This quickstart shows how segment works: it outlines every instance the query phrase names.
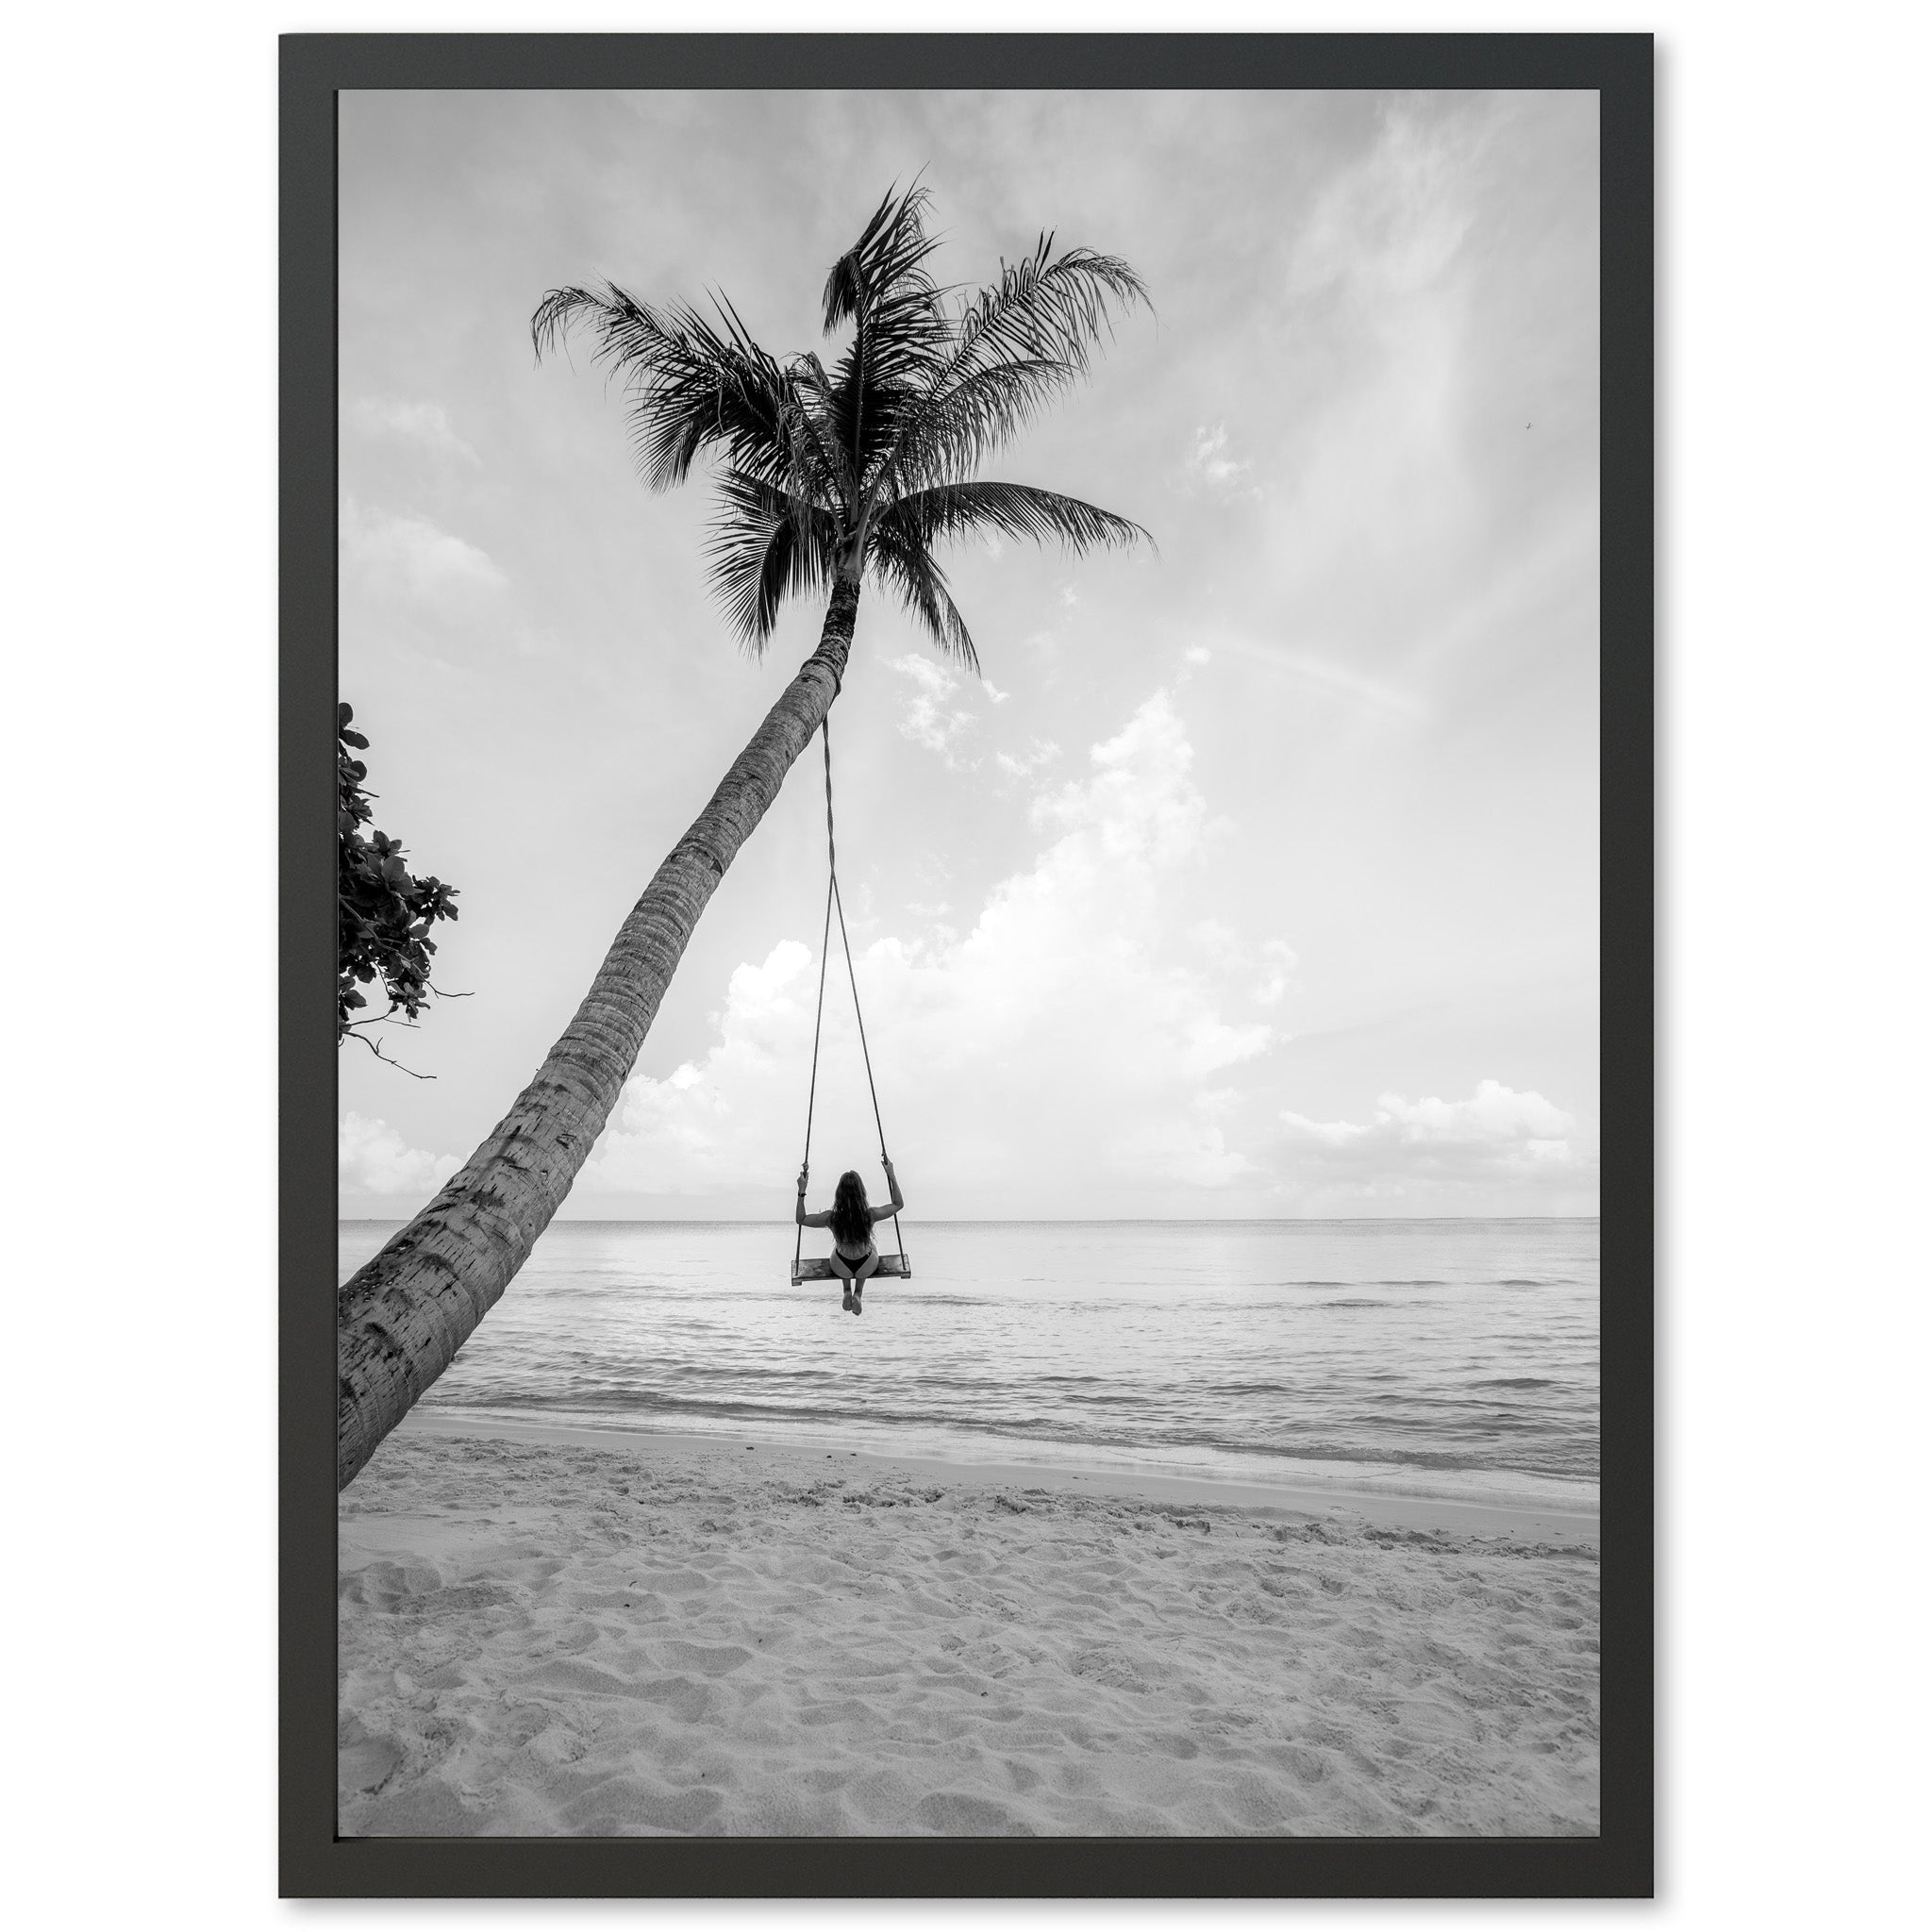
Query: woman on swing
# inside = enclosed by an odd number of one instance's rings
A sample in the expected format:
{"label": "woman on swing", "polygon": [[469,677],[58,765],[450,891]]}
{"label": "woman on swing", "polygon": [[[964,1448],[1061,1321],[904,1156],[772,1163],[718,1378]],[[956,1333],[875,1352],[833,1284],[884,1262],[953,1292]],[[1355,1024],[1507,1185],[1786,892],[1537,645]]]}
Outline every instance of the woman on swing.
{"label": "woman on swing", "polygon": [[905,1203],[890,1158],[882,1154],[882,1165],[891,1191],[889,1207],[870,1208],[863,1181],[856,1171],[846,1171],[838,1182],[831,1209],[808,1214],[805,1203],[808,1166],[800,1167],[794,1222],[801,1227],[828,1228],[835,1243],[829,1260],[834,1274],[844,1283],[842,1308],[862,1315],[862,1290],[881,1262],[872,1235],[874,1224],[902,1212]]}

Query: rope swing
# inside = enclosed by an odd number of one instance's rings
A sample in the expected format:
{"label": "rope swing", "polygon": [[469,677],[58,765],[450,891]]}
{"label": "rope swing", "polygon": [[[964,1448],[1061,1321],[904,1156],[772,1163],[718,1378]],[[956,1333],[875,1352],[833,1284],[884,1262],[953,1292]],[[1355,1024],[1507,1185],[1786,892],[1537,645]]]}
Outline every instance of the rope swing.
{"label": "rope swing", "polygon": [[[808,1166],[822,1028],[826,969],[829,958],[829,934],[833,914],[837,912],[883,1163],[888,1158],[885,1140],[836,871],[836,848],[828,714],[823,722],[828,857],[828,889],[821,954],[821,966],[805,1139],[804,1168]],[[806,1281],[831,1279],[835,1275],[828,1259],[802,1259],[803,1226],[799,1226],[791,1282],[797,1286]],[[910,1278],[911,1273],[906,1254],[897,1212],[891,1217],[899,1251],[896,1257],[882,1256],[874,1275]]]}

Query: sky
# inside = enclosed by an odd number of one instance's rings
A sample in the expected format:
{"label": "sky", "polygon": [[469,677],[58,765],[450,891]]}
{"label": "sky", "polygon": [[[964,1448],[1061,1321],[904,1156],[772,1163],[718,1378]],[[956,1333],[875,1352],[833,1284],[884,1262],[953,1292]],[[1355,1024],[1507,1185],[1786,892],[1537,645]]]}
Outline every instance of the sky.
{"label": "sky", "polygon": [[[887,592],[868,585],[832,729],[841,882],[881,1115],[913,1218],[1595,1213],[1598,1183],[1598,164],[1594,95],[383,93],[341,96],[341,690],[365,733],[377,824],[459,891],[460,922],[439,928],[441,1004],[384,1046],[425,1080],[341,1049],[341,1212],[408,1215],[497,1122],[566,1024],[630,906],[817,639],[821,609],[793,606],[761,661],[739,649],[704,578],[707,482],[652,495],[631,463],[619,393],[582,352],[535,361],[528,318],[548,289],[607,276],[646,300],[725,293],[768,349],[818,349],[824,275],[891,186],[919,175],[931,192],[941,279],[976,288],[1046,231],[1128,258],[1152,292],[1081,387],[986,471],[1089,498],[1146,526],[1157,547],[1081,559],[1006,543],[944,558],[984,675],[941,662]],[[823,769],[814,745],[718,889],[564,1216],[787,1218],[803,1144],[825,880]],[[813,1133],[814,1196],[854,1164],[878,1193],[878,1152],[841,958],[834,951]]]}

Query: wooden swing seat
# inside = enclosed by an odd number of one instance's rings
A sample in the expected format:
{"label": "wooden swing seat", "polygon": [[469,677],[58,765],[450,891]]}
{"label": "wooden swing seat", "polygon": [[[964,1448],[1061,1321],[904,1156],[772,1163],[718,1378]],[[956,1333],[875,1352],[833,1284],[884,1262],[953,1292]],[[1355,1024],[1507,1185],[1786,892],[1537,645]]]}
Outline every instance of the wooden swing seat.
{"label": "wooden swing seat", "polygon": [[[792,1285],[841,1278],[835,1274],[829,1260],[822,1257],[808,1257],[795,1261],[791,1276]],[[908,1279],[912,1276],[909,1263],[903,1255],[881,1256],[880,1264],[869,1280],[887,1276]]]}

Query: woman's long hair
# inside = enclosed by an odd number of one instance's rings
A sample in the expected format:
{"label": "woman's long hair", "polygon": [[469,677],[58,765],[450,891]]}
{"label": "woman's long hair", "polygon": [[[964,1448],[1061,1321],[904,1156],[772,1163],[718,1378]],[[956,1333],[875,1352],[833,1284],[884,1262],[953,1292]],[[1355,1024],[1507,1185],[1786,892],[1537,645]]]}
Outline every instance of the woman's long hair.
{"label": "woman's long hair", "polygon": [[847,1170],[838,1182],[831,1212],[830,1230],[840,1245],[854,1247],[870,1241],[872,1224],[866,1191],[862,1179],[857,1172]]}

